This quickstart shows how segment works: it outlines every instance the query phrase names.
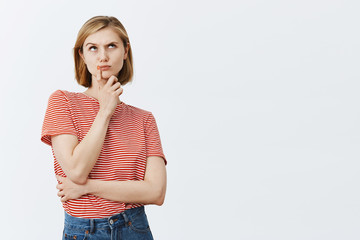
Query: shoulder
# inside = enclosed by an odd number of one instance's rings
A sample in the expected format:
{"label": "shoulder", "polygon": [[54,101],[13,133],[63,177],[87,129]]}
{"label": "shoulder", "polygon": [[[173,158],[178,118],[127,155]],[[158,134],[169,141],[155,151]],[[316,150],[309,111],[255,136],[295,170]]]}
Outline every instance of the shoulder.
{"label": "shoulder", "polygon": [[59,89],[50,94],[49,100],[57,100],[61,101],[62,100],[69,101],[73,100],[77,98],[77,93],[64,90],[61,90]]}
{"label": "shoulder", "polygon": [[64,90],[57,90],[52,93],[51,94],[48,101],[50,105],[52,105],[60,103],[65,101],[66,99],[65,95]]}
{"label": "shoulder", "polygon": [[63,98],[67,96],[69,92],[65,90],[58,90],[60,89],[57,90],[52,93],[51,94],[49,98],[51,99],[56,98]]}
{"label": "shoulder", "polygon": [[52,92],[48,100],[48,105],[49,107],[62,108],[71,108],[72,105],[75,105],[73,104],[79,101],[77,99],[78,97],[76,93],[64,90],[57,90],[53,92]]}
{"label": "shoulder", "polygon": [[152,112],[138,107],[136,107],[132,105],[126,104],[127,108],[128,111],[134,116],[140,117],[141,118],[145,120],[146,121],[151,115],[152,117]]}
{"label": "shoulder", "polygon": [[78,93],[65,90],[61,90],[59,89],[55,91],[49,96],[59,96],[72,97],[76,96]]}

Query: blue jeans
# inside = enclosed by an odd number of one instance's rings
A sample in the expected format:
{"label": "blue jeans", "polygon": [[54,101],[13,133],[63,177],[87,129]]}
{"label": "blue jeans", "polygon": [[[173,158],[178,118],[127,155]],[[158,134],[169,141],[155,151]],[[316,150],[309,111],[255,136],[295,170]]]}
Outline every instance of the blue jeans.
{"label": "blue jeans", "polygon": [[85,239],[108,240],[124,240],[128,239],[135,240],[153,240],[153,237],[149,227],[148,221],[145,213],[144,206],[141,207],[133,208],[107,218],[90,219],[73,217],[65,212],[65,220],[63,236],[62,240],[72,239],[81,240]]}

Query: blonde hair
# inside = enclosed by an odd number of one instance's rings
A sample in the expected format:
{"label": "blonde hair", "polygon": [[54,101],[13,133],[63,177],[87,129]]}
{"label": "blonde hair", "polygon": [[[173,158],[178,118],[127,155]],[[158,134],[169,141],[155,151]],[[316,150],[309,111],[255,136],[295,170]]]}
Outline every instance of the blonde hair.
{"label": "blonde hair", "polygon": [[84,23],[79,32],[73,50],[75,66],[75,78],[79,84],[85,87],[90,87],[91,85],[92,78],[91,74],[88,70],[86,65],[79,53],[79,49],[82,54],[84,41],[88,36],[98,31],[107,27],[111,27],[115,32],[117,32],[120,38],[123,42],[124,48],[125,48],[129,45],[127,57],[122,68],[117,77],[121,85],[125,85],[132,80],[133,72],[133,61],[131,48],[130,43],[127,32],[121,22],[117,18],[109,16],[95,16]]}

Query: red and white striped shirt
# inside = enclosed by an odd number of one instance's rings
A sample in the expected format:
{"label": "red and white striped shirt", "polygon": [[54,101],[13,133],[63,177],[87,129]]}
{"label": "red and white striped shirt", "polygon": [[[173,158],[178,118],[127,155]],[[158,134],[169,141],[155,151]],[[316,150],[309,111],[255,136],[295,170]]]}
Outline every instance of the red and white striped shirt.
{"label": "red and white striped shirt", "polygon": [[[118,104],[110,121],[102,149],[99,157],[88,178],[109,181],[143,180],[144,178],[147,157],[152,156],[161,156],[167,164],[162,148],[160,138],[155,118],[151,112],[123,103]],[[76,136],[80,142],[85,137],[91,126],[99,110],[99,101],[82,93],[71,92],[58,90],[50,95],[42,129],[41,141],[51,146],[51,136],[62,134],[71,134]],[[131,208],[142,206],[142,204],[129,204],[117,202],[101,198],[97,196],[88,194],[80,198],[67,201],[63,204],[65,211],[72,216],[86,218],[101,218],[110,216]],[[55,175],[66,176],[56,159],[53,150]]]}

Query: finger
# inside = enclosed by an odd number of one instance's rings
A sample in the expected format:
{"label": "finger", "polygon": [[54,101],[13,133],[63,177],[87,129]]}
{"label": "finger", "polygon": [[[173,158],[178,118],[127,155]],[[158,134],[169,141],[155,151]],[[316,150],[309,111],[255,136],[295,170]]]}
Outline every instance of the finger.
{"label": "finger", "polygon": [[68,200],[66,196],[64,196],[60,198],[61,202],[63,202],[63,203],[67,201]]}
{"label": "finger", "polygon": [[100,66],[97,66],[97,78],[96,78],[99,82],[102,78],[102,72]]}
{"label": "finger", "polygon": [[118,82],[118,78],[114,75],[113,75],[108,79],[113,78],[114,79],[114,83]]}
{"label": "finger", "polygon": [[65,178],[58,175],[55,175],[57,180],[61,183],[65,180]]}
{"label": "finger", "polygon": [[113,74],[107,81],[105,85],[108,87],[111,87],[115,82],[116,84],[117,79]]}
{"label": "finger", "polygon": [[58,183],[60,184],[57,184],[56,188],[59,190],[63,190],[64,188],[62,183]]}
{"label": "finger", "polygon": [[120,82],[116,82],[115,84],[111,86],[111,90],[115,91],[116,90],[119,88],[121,88],[121,86]]}
{"label": "finger", "polygon": [[115,93],[118,97],[119,96],[123,93],[123,88],[120,88],[116,90]]}
{"label": "finger", "polygon": [[112,85],[118,81],[117,76],[116,78],[113,74],[108,80],[106,83],[107,87],[111,87]]}
{"label": "finger", "polygon": [[57,196],[62,197],[66,196],[65,195],[65,192],[61,190],[59,190],[57,194]]}

